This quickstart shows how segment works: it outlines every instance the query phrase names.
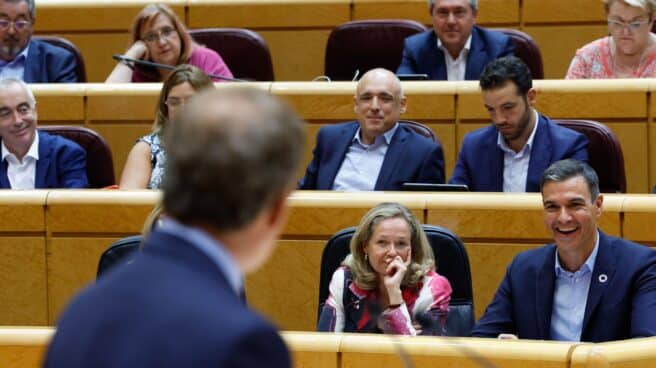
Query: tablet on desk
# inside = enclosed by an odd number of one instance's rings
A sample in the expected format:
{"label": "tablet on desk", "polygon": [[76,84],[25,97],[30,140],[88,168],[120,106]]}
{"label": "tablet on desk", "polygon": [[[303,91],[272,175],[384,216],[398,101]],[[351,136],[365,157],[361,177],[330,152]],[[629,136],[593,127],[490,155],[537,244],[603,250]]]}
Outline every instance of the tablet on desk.
{"label": "tablet on desk", "polygon": [[397,77],[402,81],[410,81],[427,80],[429,79],[427,74],[397,74]]}
{"label": "tablet on desk", "polygon": [[423,183],[419,183],[407,182],[402,184],[402,191],[428,191],[451,192],[464,192],[469,191],[468,186],[463,184],[443,184]]}

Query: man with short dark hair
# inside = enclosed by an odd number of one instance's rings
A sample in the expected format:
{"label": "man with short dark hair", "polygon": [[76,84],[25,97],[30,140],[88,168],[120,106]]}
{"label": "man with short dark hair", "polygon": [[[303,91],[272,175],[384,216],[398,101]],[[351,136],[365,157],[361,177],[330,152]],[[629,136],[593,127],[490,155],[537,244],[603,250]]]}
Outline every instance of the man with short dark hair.
{"label": "man with short dark hair", "polygon": [[0,0],[0,78],[10,78],[21,79],[28,83],[50,83],[54,82],[69,83],[77,83],[75,56],[69,51],[42,41],[31,39],[34,25],[36,19],[35,0]]}
{"label": "man with short dark hair", "polygon": [[431,80],[477,80],[486,64],[490,61],[503,56],[513,55],[515,48],[513,40],[501,32],[483,29],[475,24],[478,10],[477,6],[478,0],[429,0],[429,8],[434,29],[406,38],[404,45],[403,56],[401,64],[397,70],[397,74],[427,74]]}
{"label": "man with short dark hair", "polygon": [[484,104],[492,121],[492,125],[476,130],[465,135],[450,182],[454,184],[466,184],[471,191],[500,192],[539,192],[539,180],[544,170],[552,163],[559,160],[570,158],[584,161],[588,160],[587,139],[584,135],[558,125],[547,117],[540,114],[534,109],[537,94],[532,85],[532,79],[529,68],[517,57],[505,57],[490,62],[485,68],[480,80]]}
{"label": "man with short dark hair", "polygon": [[474,328],[472,336],[571,341],[601,342],[656,335],[656,251],[646,246],[606,235],[597,228],[602,211],[603,197],[599,192],[599,182],[596,172],[586,163],[569,159],[553,163],[542,175],[541,186],[545,225],[556,243],[521,253],[510,264],[493,300]]}
{"label": "man with short dark hair", "polygon": [[164,142],[167,148],[167,168],[163,183],[163,212],[167,215],[146,240],[142,252],[130,263],[115,268],[74,299],[60,319],[45,362],[45,367],[290,367],[290,359],[285,345],[273,326],[243,304],[243,274],[253,272],[267,260],[287,219],[287,197],[294,188],[293,176],[299,164],[304,141],[303,124],[289,107],[265,92],[255,89],[226,89],[219,91],[207,91],[193,97],[167,128]]}
{"label": "man with short dark hair", "polygon": [[306,171],[305,176],[299,183],[299,189],[339,190],[344,191],[399,190],[405,182],[444,183],[443,152],[441,146],[411,129],[399,123],[400,116],[405,112],[407,103],[399,80],[394,73],[378,67],[365,73],[357,84],[354,102],[357,121],[328,125],[321,128],[318,133],[312,159]]}
{"label": "man with short dark hair", "polygon": [[77,144],[62,137],[37,130],[37,116],[36,101],[32,92],[23,81],[16,79],[0,79],[0,149],[1,153],[0,176],[0,188],[13,189],[66,188],[88,188],[88,180],[86,172],[86,151]]}

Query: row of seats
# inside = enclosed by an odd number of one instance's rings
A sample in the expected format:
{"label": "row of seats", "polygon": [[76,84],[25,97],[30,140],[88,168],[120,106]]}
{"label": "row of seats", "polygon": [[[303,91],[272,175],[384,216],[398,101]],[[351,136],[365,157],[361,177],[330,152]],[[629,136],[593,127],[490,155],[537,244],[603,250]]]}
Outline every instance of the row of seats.
{"label": "row of seats", "polygon": [[[626,180],[623,153],[618,139],[609,128],[600,123],[587,120],[555,120],[558,124],[577,131],[585,135],[589,141],[588,151],[591,165],[599,175],[601,191],[605,193],[626,193]],[[113,167],[112,153],[106,141],[95,132],[87,128],[70,126],[42,126],[39,128],[50,133],[65,137],[78,143],[87,153],[87,174],[89,182],[91,188],[101,188],[111,186],[116,183]],[[439,139],[430,128],[420,123],[405,120],[400,122],[418,133],[441,145]]]}
{"label": "row of seats", "polygon": [[[325,61],[325,75],[332,80],[352,80],[356,74],[361,75],[374,67],[383,67],[389,70],[396,70],[401,61],[404,38],[427,30],[422,24],[411,20],[369,20],[348,22],[334,28],[329,37],[326,48]],[[190,34],[199,43],[218,52],[230,68],[235,78],[257,81],[274,81],[273,65],[268,46],[262,37],[257,33],[246,29],[234,28],[191,29]],[[512,29],[497,29],[510,37],[515,43],[517,56],[527,63],[532,73],[533,79],[543,79],[544,75],[542,59],[539,48],[532,38],[523,32]],[[76,56],[78,81],[83,82],[87,81],[84,61],[80,52],[72,43],[62,38],[53,36],[41,36],[35,38],[46,41],[69,50]]]}
{"label": "row of seats", "polygon": [[[451,301],[449,305],[449,314],[447,318],[445,329],[449,336],[470,336],[475,320],[472,280],[468,255],[463,243],[454,233],[443,227],[432,225],[422,225],[437,260],[436,271],[448,279],[452,288]],[[350,253],[349,244],[357,228],[349,227],[338,232],[328,240],[322,254],[319,286],[318,317],[329,292],[329,285],[332,275],[344,259]],[[124,238],[114,243],[101,255],[98,266],[97,277],[100,277],[110,269],[118,264],[128,262],[140,247],[142,242],[142,237],[138,235]]]}

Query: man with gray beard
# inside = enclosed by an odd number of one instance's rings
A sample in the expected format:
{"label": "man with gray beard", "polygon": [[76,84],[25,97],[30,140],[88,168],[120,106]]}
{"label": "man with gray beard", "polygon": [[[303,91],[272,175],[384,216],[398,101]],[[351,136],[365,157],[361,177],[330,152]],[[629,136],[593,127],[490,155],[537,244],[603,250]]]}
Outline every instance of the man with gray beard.
{"label": "man with gray beard", "polygon": [[0,78],[11,78],[23,80],[27,83],[77,83],[77,78],[75,72],[77,66],[74,55],[70,52],[62,48],[54,46],[43,41],[31,39],[35,21],[35,0],[0,0]]}

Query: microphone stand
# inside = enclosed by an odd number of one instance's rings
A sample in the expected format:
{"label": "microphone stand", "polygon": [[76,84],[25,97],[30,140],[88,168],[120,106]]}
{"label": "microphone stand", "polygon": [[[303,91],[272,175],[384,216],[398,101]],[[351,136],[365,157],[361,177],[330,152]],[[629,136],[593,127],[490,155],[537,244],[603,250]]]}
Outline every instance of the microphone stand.
{"label": "microphone stand", "polygon": [[[157,68],[168,70],[173,70],[176,68],[173,66],[137,59],[130,58],[119,54],[115,54],[111,57],[115,60],[122,61],[127,63],[131,63],[135,65],[139,65]],[[245,80],[236,78],[232,78],[219,75],[212,74],[206,73],[210,78],[217,79],[234,82],[248,82]]]}

